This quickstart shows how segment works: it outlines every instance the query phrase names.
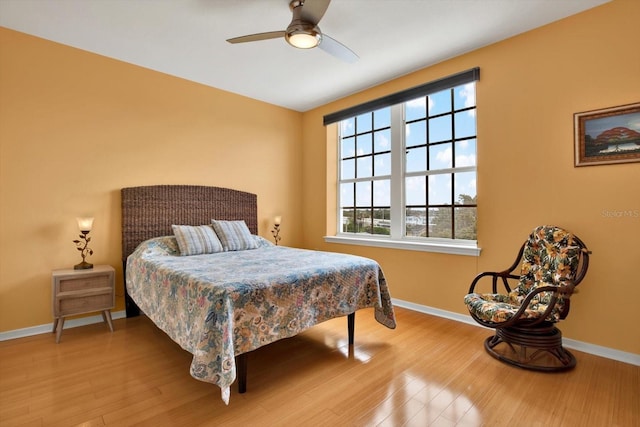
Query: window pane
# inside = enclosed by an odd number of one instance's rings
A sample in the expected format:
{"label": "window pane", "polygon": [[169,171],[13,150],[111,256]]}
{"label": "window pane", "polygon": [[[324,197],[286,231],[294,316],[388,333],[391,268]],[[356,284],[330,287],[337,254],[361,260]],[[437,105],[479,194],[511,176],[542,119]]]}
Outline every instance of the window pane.
{"label": "window pane", "polygon": [[390,200],[390,180],[377,180],[373,182],[373,207],[389,207],[391,203]]}
{"label": "window pane", "polygon": [[390,129],[385,129],[387,130],[378,131],[374,133],[374,151],[376,152],[391,151],[391,133]]}
{"label": "window pane", "polygon": [[373,134],[369,133],[364,135],[360,135],[356,137],[356,141],[357,155],[363,155],[372,153],[372,135]]}
{"label": "window pane", "polygon": [[357,133],[359,133],[368,132],[372,130],[372,114],[370,113],[366,113],[359,116],[357,116],[357,122],[356,120],[357,128]]}
{"label": "window pane", "polygon": [[390,208],[386,207],[387,208],[378,208],[374,209],[374,219],[387,220],[391,219],[390,218]]}
{"label": "window pane", "polygon": [[387,153],[374,156],[374,176],[380,176],[391,175],[391,153]]}
{"label": "window pane", "polygon": [[414,172],[423,171],[427,170],[426,151],[426,147],[420,147],[418,148],[412,148],[406,150],[406,164],[405,168],[406,172]]}
{"label": "window pane", "polygon": [[371,233],[371,226],[372,222],[371,213],[370,209],[356,209],[356,221],[355,232],[360,233]]}
{"label": "window pane", "polygon": [[341,144],[341,158],[345,159],[343,158],[351,157],[355,156],[355,138],[351,137],[350,138],[346,138],[342,139]]}
{"label": "window pane", "polygon": [[381,109],[374,112],[374,128],[379,129],[387,127],[390,127],[391,123],[391,110],[390,106],[385,108]]}
{"label": "window pane", "polygon": [[430,237],[447,238],[452,238],[452,217],[451,208],[429,208],[429,221]]}
{"label": "window pane", "polygon": [[429,115],[432,116],[452,111],[451,110],[451,92],[449,88],[447,90],[436,93],[429,96]]}
{"label": "window pane", "polygon": [[427,225],[426,208],[406,208],[405,227],[405,235],[412,237],[427,237]]}
{"label": "window pane", "polygon": [[472,204],[476,204],[476,172],[463,172],[455,174],[455,204],[463,204],[467,205]]}
{"label": "window pane", "polygon": [[476,228],[477,218],[477,209],[474,207],[456,207],[454,211],[455,213],[455,238],[459,239],[476,240],[477,236]]}
{"label": "window pane", "polygon": [[356,182],[356,206],[361,207],[370,207],[372,202],[371,197],[371,184],[370,180],[365,182]]}
{"label": "window pane", "polygon": [[390,209],[388,207],[375,209],[373,211],[373,227],[372,234],[381,235],[389,235],[391,223],[390,218]]}
{"label": "window pane", "polygon": [[391,221],[389,215],[389,209],[375,209],[374,212],[373,227],[373,234],[382,235],[390,235],[390,229]]}
{"label": "window pane", "polygon": [[411,121],[422,118],[426,118],[426,113],[427,97],[421,97],[416,99],[409,101],[405,103],[405,121]]}
{"label": "window pane", "polygon": [[355,133],[355,118],[348,118],[350,119],[343,120],[341,123],[341,127],[340,132],[342,137],[354,135]]}
{"label": "window pane", "polygon": [[442,174],[438,175],[429,175],[429,205],[451,205],[451,174]]}
{"label": "window pane", "polygon": [[436,142],[452,140],[451,115],[447,115],[445,116],[439,117],[429,120],[429,142],[432,143]]}
{"label": "window pane", "polygon": [[342,209],[342,232],[353,232],[355,228],[355,209]]}
{"label": "window pane", "polygon": [[348,160],[343,160],[341,163],[341,179],[351,179],[355,178],[355,159],[350,159]]}
{"label": "window pane", "polygon": [[455,163],[454,167],[476,166],[476,141],[477,140],[473,139],[466,140],[455,142]]}
{"label": "window pane", "polygon": [[414,177],[406,178],[405,183],[405,201],[406,205],[414,206],[417,205],[426,205],[426,177],[421,176],[419,177]]}
{"label": "window pane", "polygon": [[435,170],[448,168],[452,167],[452,147],[451,143],[446,143],[444,144],[433,145],[429,147],[429,170]]}
{"label": "window pane", "polygon": [[418,145],[422,145],[426,143],[426,121],[420,121],[412,123],[406,125],[405,130],[405,138],[407,147]]}
{"label": "window pane", "polygon": [[372,156],[363,157],[357,158],[357,178],[369,177],[373,176],[372,163]]}
{"label": "window pane", "polygon": [[354,207],[354,183],[344,183],[340,185],[340,207]]}
{"label": "window pane", "polygon": [[475,93],[475,83],[470,83],[454,88],[454,106],[456,110],[464,108],[476,106]]}
{"label": "window pane", "polygon": [[461,138],[476,136],[476,131],[475,110],[468,110],[470,111],[465,111],[455,114],[454,120],[455,124],[455,139]]}

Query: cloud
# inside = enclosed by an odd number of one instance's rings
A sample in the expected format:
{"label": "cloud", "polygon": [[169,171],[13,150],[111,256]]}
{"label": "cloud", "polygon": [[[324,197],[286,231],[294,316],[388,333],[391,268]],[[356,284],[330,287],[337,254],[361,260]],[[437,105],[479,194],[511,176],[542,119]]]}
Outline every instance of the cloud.
{"label": "cloud", "polygon": [[390,147],[390,142],[386,135],[379,132],[376,136],[376,142],[375,140],[376,145],[380,147],[385,149]]}
{"label": "cloud", "polygon": [[[459,93],[459,94],[464,100],[464,107],[472,107],[476,105],[475,83],[469,83],[464,85],[463,85]],[[471,116],[475,117],[476,113],[475,109],[468,112]]]}
{"label": "cloud", "polygon": [[456,164],[455,162],[456,167],[473,166],[476,164],[476,158],[475,154],[471,154],[467,155],[457,155],[456,158]]}
{"label": "cloud", "polygon": [[341,134],[344,135],[349,135],[354,133],[354,128],[355,122],[352,120],[344,120],[340,122],[341,124]]}
{"label": "cloud", "polygon": [[452,150],[450,146],[443,150],[438,152],[436,156],[437,160],[441,162],[446,164],[451,165],[452,157]]}
{"label": "cloud", "polygon": [[412,108],[420,108],[424,109],[426,104],[428,98],[428,109],[429,111],[433,108],[434,104],[434,100],[430,97],[423,97],[425,96],[418,98],[406,102],[407,107]]}

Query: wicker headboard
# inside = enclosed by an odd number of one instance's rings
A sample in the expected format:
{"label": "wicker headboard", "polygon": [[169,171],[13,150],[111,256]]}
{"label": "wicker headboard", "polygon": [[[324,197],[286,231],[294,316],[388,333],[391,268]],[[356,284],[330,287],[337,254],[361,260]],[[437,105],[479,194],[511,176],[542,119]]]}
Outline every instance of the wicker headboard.
{"label": "wicker headboard", "polygon": [[151,238],[173,234],[171,224],[192,225],[210,224],[212,219],[227,220],[244,220],[252,233],[257,235],[257,196],[251,193],[225,188],[189,185],[157,185],[149,186],[123,188],[121,192],[122,200],[122,255],[124,261],[141,242]]}

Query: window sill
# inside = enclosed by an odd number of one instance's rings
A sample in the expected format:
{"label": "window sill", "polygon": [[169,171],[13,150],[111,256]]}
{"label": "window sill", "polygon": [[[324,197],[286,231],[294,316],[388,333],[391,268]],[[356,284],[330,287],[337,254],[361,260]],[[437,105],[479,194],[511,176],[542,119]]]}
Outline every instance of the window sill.
{"label": "window sill", "polygon": [[395,249],[419,251],[470,256],[479,256],[482,249],[471,243],[455,243],[433,241],[427,242],[407,240],[396,240],[376,238],[345,236],[324,236],[325,242],[330,243],[378,247]]}

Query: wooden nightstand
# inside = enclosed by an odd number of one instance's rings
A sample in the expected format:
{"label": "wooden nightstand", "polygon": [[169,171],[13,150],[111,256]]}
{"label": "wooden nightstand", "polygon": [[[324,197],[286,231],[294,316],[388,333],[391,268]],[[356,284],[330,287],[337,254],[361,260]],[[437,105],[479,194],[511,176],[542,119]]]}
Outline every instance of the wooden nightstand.
{"label": "wooden nightstand", "polygon": [[113,267],[106,265],[98,265],[91,269],[81,270],[68,269],[54,270],[52,274],[52,299],[54,320],[53,325],[53,332],[56,332],[56,344],[60,341],[65,318],[67,316],[101,311],[104,320],[108,325],[112,333],[113,328],[110,310],[115,306],[115,271]]}

